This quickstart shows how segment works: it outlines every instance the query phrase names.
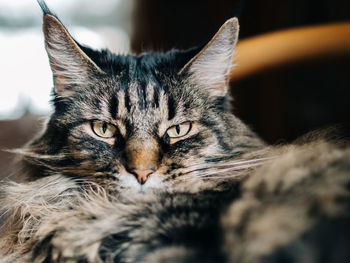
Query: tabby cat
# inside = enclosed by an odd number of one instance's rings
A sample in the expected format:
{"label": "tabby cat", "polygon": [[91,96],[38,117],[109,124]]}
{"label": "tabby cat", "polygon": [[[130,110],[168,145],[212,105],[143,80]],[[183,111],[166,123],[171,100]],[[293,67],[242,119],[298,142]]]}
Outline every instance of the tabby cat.
{"label": "tabby cat", "polygon": [[71,36],[56,16],[40,1],[44,13],[43,32],[54,80],[53,100],[54,110],[41,134],[21,150],[16,150],[20,157],[18,174],[23,178],[21,182],[3,181],[0,188],[1,229],[0,234],[0,262],[207,262],[349,262],[350,213],[350,149],[338,143],[332,143],[320,138],[311,143],[300,142],[293,145],[274,147],[268,146],[230,112],[228,93],[228,79],[238,35],[238,22],[235,17],[227,21],[206,46],[185,51],[174,50],[164,54],[149,53],[138,56],[114,54],[107,50],[97,51],[79,44]]}

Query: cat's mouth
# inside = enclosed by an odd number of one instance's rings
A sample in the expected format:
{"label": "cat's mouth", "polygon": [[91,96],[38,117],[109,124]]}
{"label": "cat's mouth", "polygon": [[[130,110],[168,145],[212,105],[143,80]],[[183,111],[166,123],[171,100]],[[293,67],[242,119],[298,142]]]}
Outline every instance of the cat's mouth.
{"label": "cat's mouth", "polygon": [[163,177],[160,175],[156,173],[151,174],[146,181],[142,184],[140,184],[140,183],[134,175],[126,172],[127,173],[123,173],[118,176],[119,182],[120,187],[121,187],[132,192],[144,193],[153,192],[151,191],[162,189],[163,183]]}

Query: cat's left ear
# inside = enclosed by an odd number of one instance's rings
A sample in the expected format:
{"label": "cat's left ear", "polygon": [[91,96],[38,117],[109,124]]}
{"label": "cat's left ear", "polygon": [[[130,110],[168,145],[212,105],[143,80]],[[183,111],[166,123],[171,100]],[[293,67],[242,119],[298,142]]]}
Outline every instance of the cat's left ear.
{"label": "cat's left ear", "polygon": [[189,79],[193,84],[198,85],[202,88],[207,89],[212,96],[225,96],[228,89],[229,75],[232,65],[235,47],[238,39],[239,26],[237,18],[231,18],[223,25],[207,45],[194,57],[180,70],[179,74],[189,74]]}
{"label": "cat's left ear", "polygon": [[50,13],[44,13],[43,30],[45,38],[45,44],[54,78],[54,88],[55,94],[64,97],[71,95],[74,91],[75,87],[86,84],[89,79],[89,76],[93,74],[105,74],[96,64],[79,46],[56,16]]}

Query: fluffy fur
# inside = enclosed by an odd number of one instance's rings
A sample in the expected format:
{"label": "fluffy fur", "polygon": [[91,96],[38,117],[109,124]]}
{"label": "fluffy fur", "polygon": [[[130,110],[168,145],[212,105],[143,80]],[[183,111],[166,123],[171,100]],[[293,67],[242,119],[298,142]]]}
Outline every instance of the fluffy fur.
{"label": "fluffy fur", "polygon": [[[44,27],[45,42],[55,82],[53,93],[54,112],[40,135],[19,151],[23,180],[20,184],[6,180],[0,187],[1,230],[0,235],[0,262],[58,262],[241,262],[319,262],[323,260],[335,262],[348,262],[350,255],[344,247],[349,241],[349,222],[350,148],[320,139],[288,146],[268,147],[238,119],[230,113],[228,97],[228,73],[231,67],[238,31],[237,19],[228,20],[209,43],[200,50],[174,51],[165,54],[151,53],[138,56],[112,54],[107,50],[98,51],[82,46],[72,38],[57,17],[41,2],[44,13]],[[116,132],[110,137],[102,137],[92,128],[95,120],[114,126]],[[191,127],[186,134],[178,137],[170,137],[167,130],[189,122]],[[142,181],[135,171],[152,171]]]}
{"label": "fluffy fur", "polygon": [[[291,262],[319,262],[325,253],[318,248],[327,244],[328,238],[334,237],[334,244],[328,246],[326,255],[330,262],[345,262],[349,255],[337,254],[347,252],[340,247],[349,241],[348,228],[350,224],[349,218],[350,150],[323,142],[319,142],[312,145],[282,147],[274,150],[270,154],[281,156],[256,169],[244,183],[237,182],[224,189],[213,189],[209,187],[198,192],[196,183],[189,181],[184,192],[173,192],[163,191],[145,195],[140,193],[122,197],[108,194],[105,189],[96,184],[75,182],[61,176],[51,176],[26,184],[11,183],[2,187],[2,202],[3,214],[9,216],[9,228],[5,225],[6,238],[2,240],[2,247],[6,247],[8,256],[4,262],[102,262],[263,262],[279,262],[283,259],[287,259]],[[17,233],[15,239],[12,233]]]}

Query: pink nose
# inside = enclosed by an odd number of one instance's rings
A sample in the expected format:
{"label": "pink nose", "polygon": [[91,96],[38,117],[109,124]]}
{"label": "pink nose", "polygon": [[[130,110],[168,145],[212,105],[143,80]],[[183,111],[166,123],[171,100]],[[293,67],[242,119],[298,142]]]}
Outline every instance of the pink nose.
{"label": "pink nose", "polygon": [[153,173],[155,171],[153,170],[144,170],[134,169],[130,171],[136,176],[136,177],[139,183],[142,185],[145,183],[149,175]]}

